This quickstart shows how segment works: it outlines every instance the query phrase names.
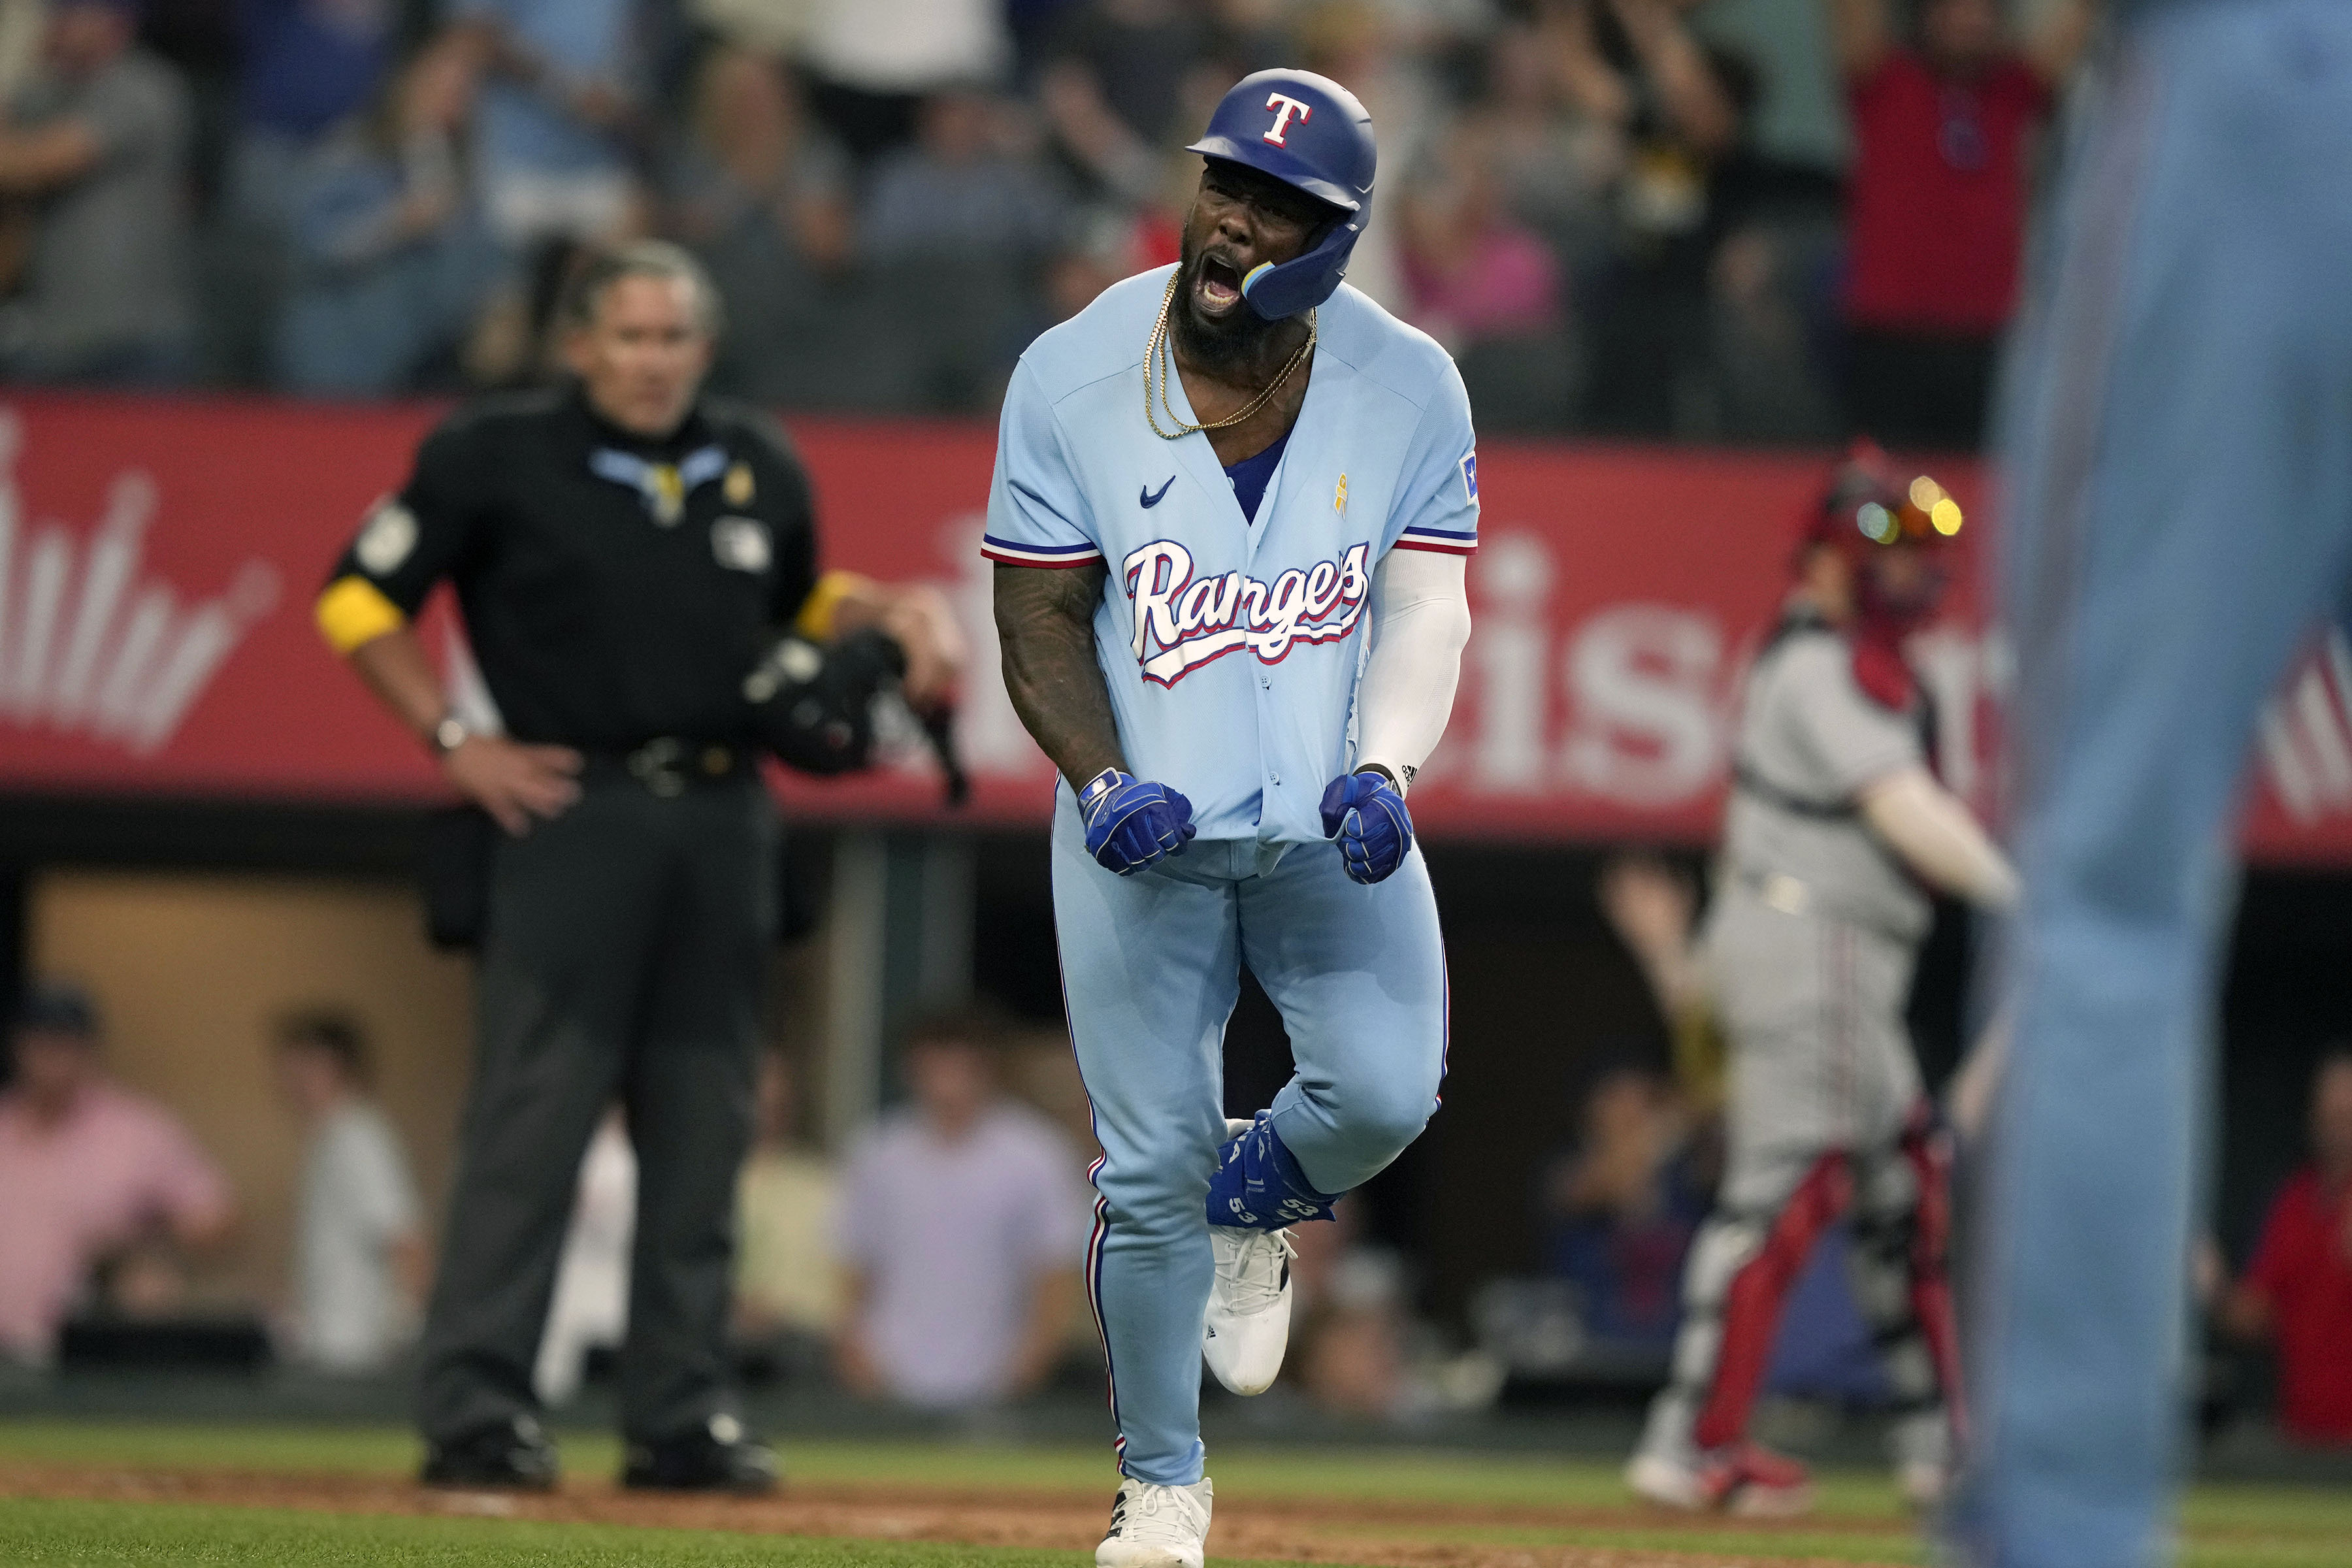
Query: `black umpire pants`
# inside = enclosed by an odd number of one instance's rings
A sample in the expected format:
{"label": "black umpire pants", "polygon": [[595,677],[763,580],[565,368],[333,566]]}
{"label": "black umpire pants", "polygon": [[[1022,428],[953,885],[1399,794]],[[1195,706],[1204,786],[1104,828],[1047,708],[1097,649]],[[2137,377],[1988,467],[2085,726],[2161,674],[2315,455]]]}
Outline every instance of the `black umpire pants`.
{"label": "black umpire pants", "polygon": [[623,773],[590,770],[581,799],[561,817],[497,845],[477,991],[477,1058],[441,1262],[422,1343],[419,1424],[428,1440],[446,1440],[538,1409],[530,1381],[585,1148],[609,1103],[622,1101],[639,1168],[627,1338],[619,1361],[624,1434],[633,1441],[665,1441],[732,1408],[727,1347],[737,1180],[751,1139],[761,984],[775,922],[778,826],[766,791],[750,772],[661,795]]}

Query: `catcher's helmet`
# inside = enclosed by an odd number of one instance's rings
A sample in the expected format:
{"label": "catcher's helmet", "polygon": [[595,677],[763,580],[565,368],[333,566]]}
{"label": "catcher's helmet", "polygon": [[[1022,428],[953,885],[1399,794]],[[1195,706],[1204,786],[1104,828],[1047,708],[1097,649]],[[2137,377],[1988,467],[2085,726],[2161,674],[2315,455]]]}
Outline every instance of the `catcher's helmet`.
{"label": "catcher's helmet", "polygon": [[1864,620],[1901,631],[1931,616],[1947,584],[1946,568],[1939,563],[1895,585],[1879,563],[1890,547],[1901,545],[1929,551],[1932,561],[1961,530],[1964,519],[1958,502],[1932,477],[1921,474],[1905,480],[1885,452],[1866,439],[1856,439],[1800,522],[1798,561],[1813,546],[1826,546],[1844,555],[1856,567],[1856,596]]}
{"label": "catcher's helmet", "polygon": [[1272,68],[1244,78],[1222,99],[1202,138],[1188,151],[1249,166],[1319,199],[1335,209],[1334,219],[1300,256],[1283,264],[1262,263],[1242,280],[1244,298],[1255,314],[1271,321],[1293,315],[1326,301],[1341,282],[1350,253],[1369,217],[1377,152],[1369,114],[1353,93],[1327,78],[1305,71]]}
{"label": "catcher's helmet", "polygon": [[1932,477],[1922,474],[1905,481],[1886,453],[1866,438],[1854,441],[1812,506],[1808,508],[1799,523],[1800,546],[1827,543],[1864,558],[1874,546],[1940,545],[1960,531],[1964,519],[1959,505]]}

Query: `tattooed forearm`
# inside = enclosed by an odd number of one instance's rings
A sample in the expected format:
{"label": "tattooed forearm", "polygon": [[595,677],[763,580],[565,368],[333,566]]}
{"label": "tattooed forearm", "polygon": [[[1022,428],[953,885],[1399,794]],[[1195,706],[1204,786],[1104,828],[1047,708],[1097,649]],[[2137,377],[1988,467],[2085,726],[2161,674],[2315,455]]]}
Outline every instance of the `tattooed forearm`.
{"label": "tattooed forearm", "polygon": [[1124,767],[1109,693],[1096,656],[1093,619],[1107,577],[1107,567],[1099,563],[1064,569],[997,565],[994,569],[994,614],[1003,653],[1003,676],[1016,712],[1038,745],[1076,789],[1109,767]]}

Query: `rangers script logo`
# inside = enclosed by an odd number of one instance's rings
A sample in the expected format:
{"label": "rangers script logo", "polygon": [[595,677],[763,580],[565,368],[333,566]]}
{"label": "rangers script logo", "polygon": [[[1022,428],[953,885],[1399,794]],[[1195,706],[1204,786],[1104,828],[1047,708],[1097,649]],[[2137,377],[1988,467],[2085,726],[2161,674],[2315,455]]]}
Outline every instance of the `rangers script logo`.
{"label": "rangers script logo", "polygon": [[1121,575],[1135,606],[1132,648],[1147,679],[1170,689],[1192,669],[1243,647],[1267,664],[1281,662],[1296,643],[1334,642],[1350,635],[1361,615],[1369,586],[1369,543],[1352,544],[1339,559],[1284,572],[1269,584],[1237,572],[1195,580],[1193,558],[1181,544],[1162,539],[1144,545],[1124,558]]}

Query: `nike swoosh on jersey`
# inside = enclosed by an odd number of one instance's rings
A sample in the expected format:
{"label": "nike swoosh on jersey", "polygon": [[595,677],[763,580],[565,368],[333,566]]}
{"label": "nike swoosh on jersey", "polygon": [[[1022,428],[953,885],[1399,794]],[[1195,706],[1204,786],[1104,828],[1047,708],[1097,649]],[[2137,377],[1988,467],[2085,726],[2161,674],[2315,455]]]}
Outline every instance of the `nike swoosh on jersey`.
{"label": "nike swoosh on jersey", "polygon": [[1147,488],[1139,489],[1139,499],[1141,506],[1145,509],[1150,509],[1159,504],[1172,485],[1175,476],[1171,474],[1169,479],[1155,491]]}

